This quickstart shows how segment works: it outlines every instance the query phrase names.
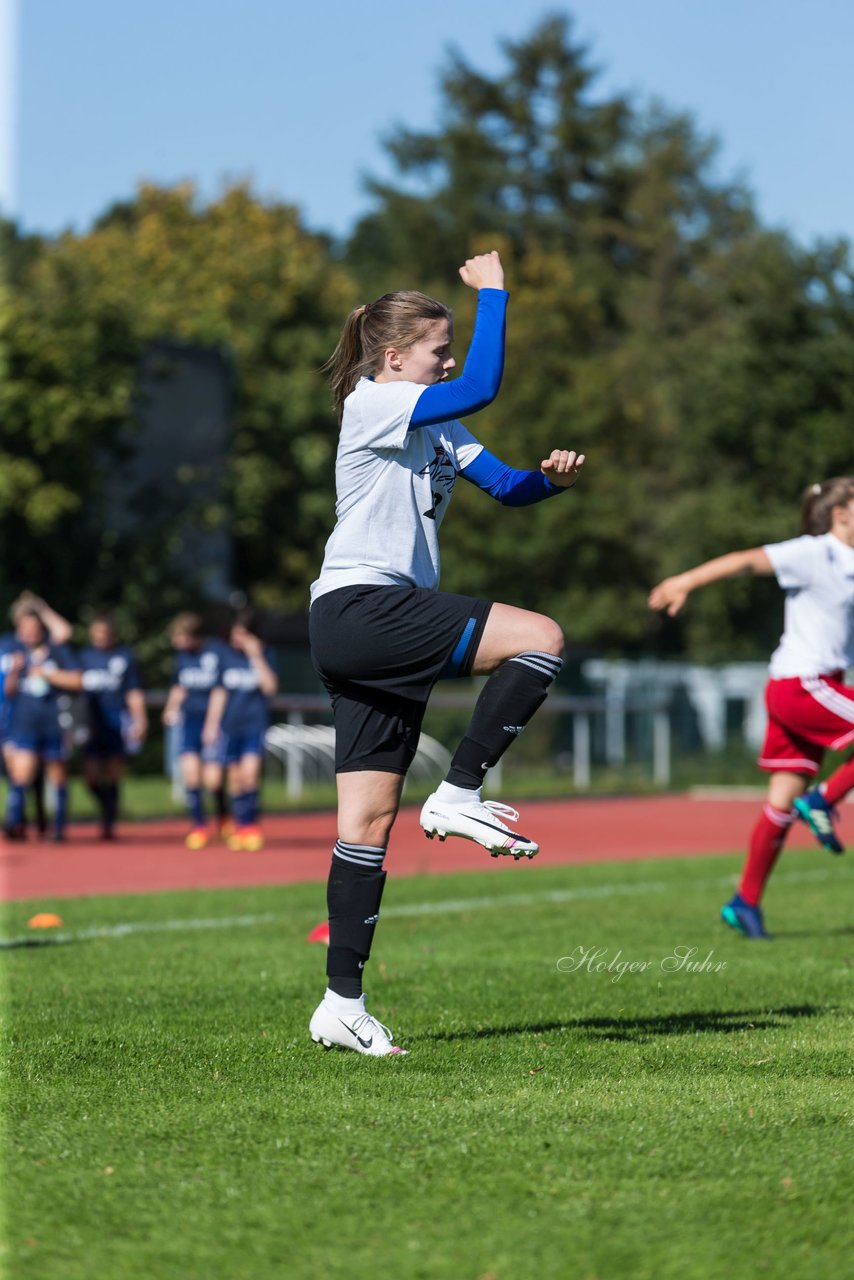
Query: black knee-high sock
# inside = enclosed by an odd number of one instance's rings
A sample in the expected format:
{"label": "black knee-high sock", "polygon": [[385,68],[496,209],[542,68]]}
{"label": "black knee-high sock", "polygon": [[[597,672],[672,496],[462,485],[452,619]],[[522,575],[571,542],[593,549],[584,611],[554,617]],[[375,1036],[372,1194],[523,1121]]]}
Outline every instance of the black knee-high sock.
{"label": "black knee-high sock", "polygon": [[47,830],[47,814],[45,796],[45,771],[43,765],[39,767],[32,785],[34,800],[36,826],[39,833]]}
{"label": "black knee-high sock", "polygon": [[103,816],[103,823],[105,830],[111,832],[118,816],[119,798],[119,787],[117,781],[103,782],[101,789]]}
{"label": "black knee-high sock", "polygon": [[228,802],[225,787],[221,786],[213,792],[215,804],[216,816],[220,821],[228,817]]}
{"label": "black knee-high sock", "polygon": [[548,689],[562,667],[562,659],[546,652],[528,651],[507,660],[490,676],[479,697],[466,735],[454,755],[447,777],[448,783],[475,790],[481,786],[487,770],[495,765],[546,698]]}
{"label": "black knee-high sock", "polygon": [[101,810],[103,811],[105,803],[104,790],[106,784],[100,780],[92,781],[87,781],[87,786],[90,793],[93,797]]}
{"label": "black knee-high sock", "polygon": [[343,997],[358,998],[362,993],[362,972],[370,954],[386,877],[382,864],[386,850],[382,848],[346,843],[339,840],[334,847],[327,889],[327,899],[330,940],[327,958],[328,989]]}

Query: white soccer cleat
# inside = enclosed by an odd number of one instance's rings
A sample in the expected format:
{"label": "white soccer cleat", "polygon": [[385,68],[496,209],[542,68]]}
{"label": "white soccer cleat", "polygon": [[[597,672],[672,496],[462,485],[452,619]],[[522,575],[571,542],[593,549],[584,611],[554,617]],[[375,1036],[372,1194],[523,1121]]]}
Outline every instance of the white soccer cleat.
{"label": "white soccer cleat", "polygon": [[426,801],[420,814],[420,823],[429,839],[438,834],[441,842],[448,836],[457,836],[475,841],[488,850],[493,857],[508,855],[519,861],[520,857],[533,858],[539,850],[539,845],[509,828],[501,818],[516,822],[519,817],[518,811],[502,803],[477,799],[462,804],[439,800],[434,792]]}
{"label": "white soccer cleat", "polygon": [[309,1030],[313,1041],[328,1049],[335,1047],[350,1049],[365,1055],[374,1056],[405,1055],[407,1051],[393,1044],[391,1030],[382,1024],[364,1009],[364,997],[362,997],[362,1011],[354,1014],[339,1014],[323,999],[310,1020]]}

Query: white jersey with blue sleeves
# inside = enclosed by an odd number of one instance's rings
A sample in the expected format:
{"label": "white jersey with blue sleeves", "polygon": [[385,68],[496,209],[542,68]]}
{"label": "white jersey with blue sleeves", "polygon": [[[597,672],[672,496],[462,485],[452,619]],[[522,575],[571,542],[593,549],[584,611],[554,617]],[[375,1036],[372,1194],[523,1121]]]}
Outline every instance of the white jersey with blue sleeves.
{"label": "white jersey with blue sleeves", "polygon": [[457,420],[410,430],[410,417],[425,386],[408,382],[378,383],[363,377],[345,402],[336,465],[336,525],[328,541],[320,576],[311,586],[311,600],[340,587],[365,584],[438,588],[440,568],[438,531],[453,492],[457,474],[481,452],[483,445]]}

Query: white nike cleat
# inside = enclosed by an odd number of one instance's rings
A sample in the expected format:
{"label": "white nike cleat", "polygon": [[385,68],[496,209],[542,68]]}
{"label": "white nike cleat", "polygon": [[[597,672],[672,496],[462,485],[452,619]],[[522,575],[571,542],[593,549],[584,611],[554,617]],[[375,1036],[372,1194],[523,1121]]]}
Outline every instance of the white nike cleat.
{"label": "white nike cleat", "polygon": [[382,1024],[364,1009],[364,997],[362,997],[362,1012],[338,1014],[324,998],[311,1017],[309,1029],[313,1041],[328,1049],[335,1047],[350,1049],[365,1055],[374,1056],[405,1055],[407,1051],[393,1044],[391,1030]]}
{"label": "white nike cleat", "polygon": [[509,828],[501,818],[516,822],[519,817],[518,811],[509,806],[498,802],[475,799],[469,802],[457,803],[439,800],[434,792],[426,801],[420,814],[420,823],[429,839],[438,834],[441,842],[448,836],[457,836],[475,841],[487,849],[493,857],[508,855],[519,861],[520,857],[533,858],[539,850],[539,845]]}

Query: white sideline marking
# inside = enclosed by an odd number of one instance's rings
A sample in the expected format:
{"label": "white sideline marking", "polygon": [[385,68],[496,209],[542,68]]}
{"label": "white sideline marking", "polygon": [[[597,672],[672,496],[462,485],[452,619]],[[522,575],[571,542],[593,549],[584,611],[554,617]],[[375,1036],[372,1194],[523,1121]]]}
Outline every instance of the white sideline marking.
{"label": "white sideline marking", "polygon": [[[382,911],[383,919],[463,913],[467,911],[602,899],[624,896],[628,897],[659,893],[675,887],[672,882],[652,881],[623,884],[593,886],[571,889],[465,898],[390,906]],[[241,928],[292,922],[292,916],[280,912],[248,915],[174,920],[129,922],[95,927],[73,932],[33,932],[27,935],[0,940],[0,949],[116,938],[145,934]],[[777,874],[774,881],[789,884],[823,881],[834,874],[831,869],[817,869]],[[691,881],[681,887],[685,890],[731,887],[737,878],[733,875]]]}

